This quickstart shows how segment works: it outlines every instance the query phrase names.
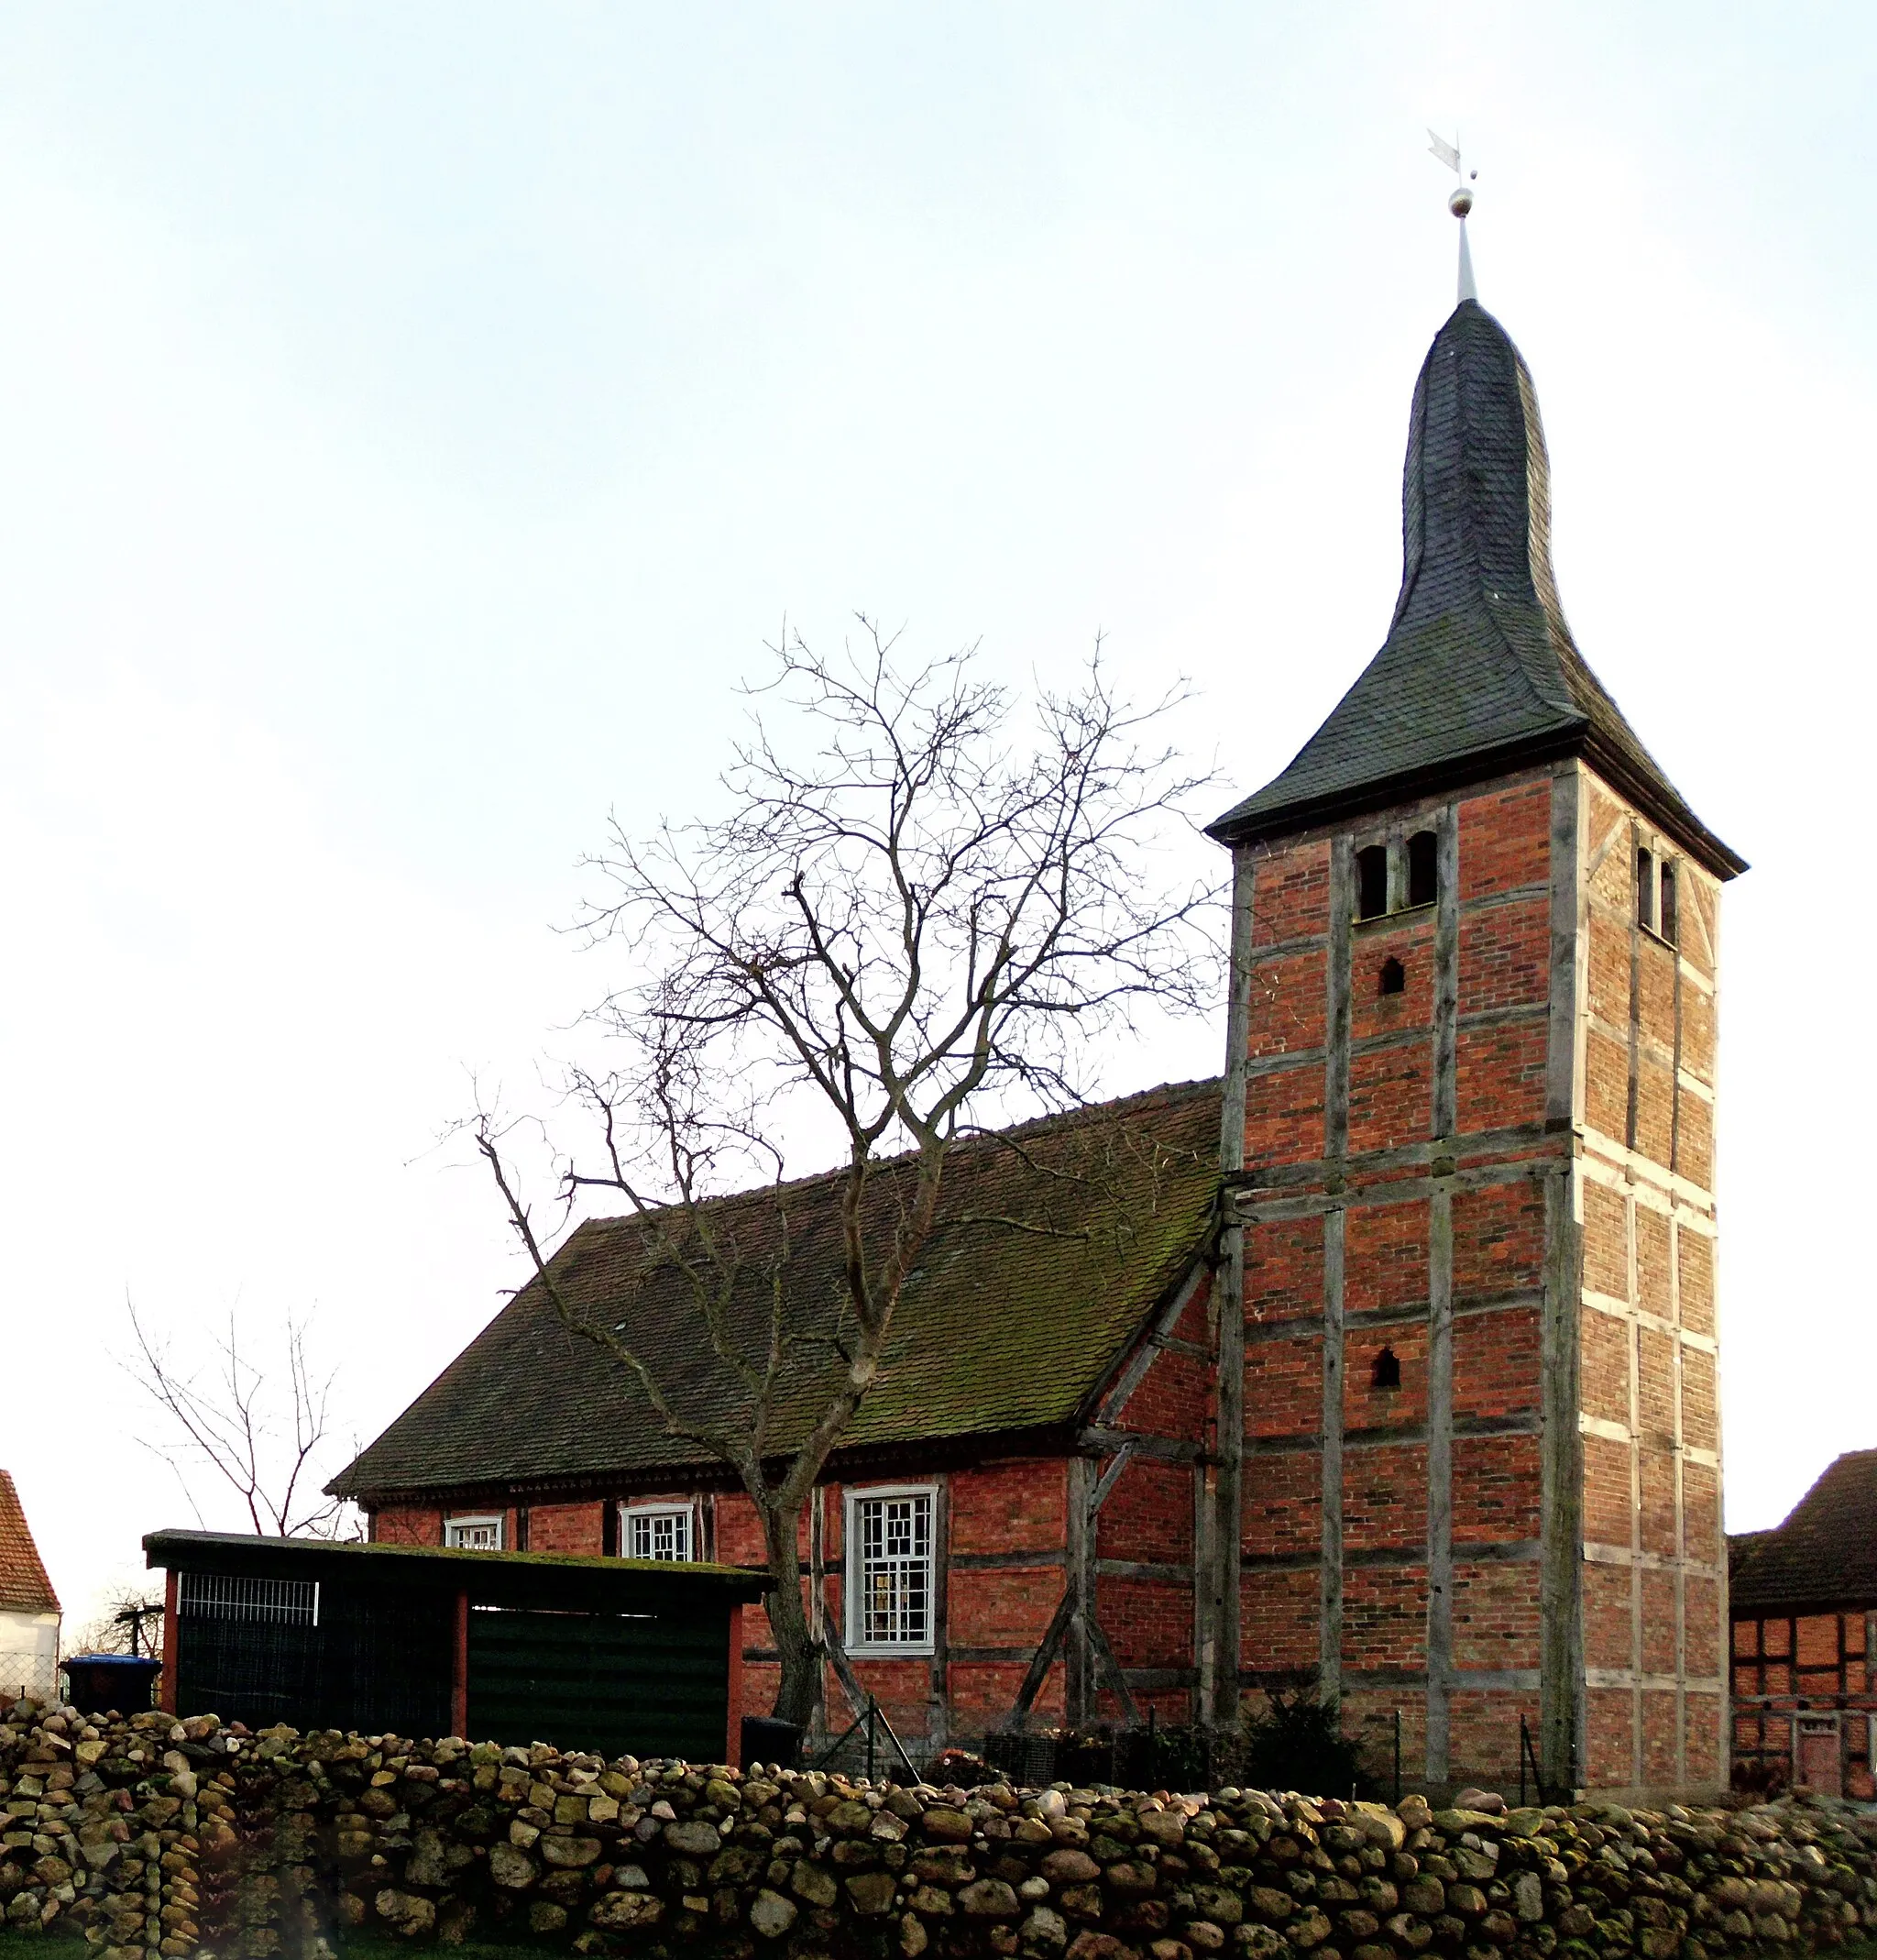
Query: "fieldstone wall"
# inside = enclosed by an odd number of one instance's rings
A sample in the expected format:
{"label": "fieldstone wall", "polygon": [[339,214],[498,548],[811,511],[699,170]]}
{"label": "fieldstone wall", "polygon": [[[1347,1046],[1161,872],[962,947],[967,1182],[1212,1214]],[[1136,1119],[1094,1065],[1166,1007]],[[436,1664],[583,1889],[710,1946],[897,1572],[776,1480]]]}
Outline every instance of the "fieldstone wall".
{"label": "fieldstone wall", "polygon": [[1509,1810],[1496,1795],[1438,1812],[1417,1796],[1388,1807],[1226,1789],[1208,1794],[872,1786],[818,1772],[765,1774],[510,1746],[221,1726],[213,1717],[87,1720],[71,1711],[17,1703],[0,1725],[0,1905],[9,1928],[79,1932],[109,1959],[324,1960],[350,1928],[417,1941],[522,1940],[583,1954],[857,1956],[873,1960],[1024,1955],[1038,1960],[1410,1960],[1421,1954],[1466,1960],[1707,1960],[1832,1947],[1877,1931],[1877,1810],[1843,1804],[1633,1812],[1601,1804]]}

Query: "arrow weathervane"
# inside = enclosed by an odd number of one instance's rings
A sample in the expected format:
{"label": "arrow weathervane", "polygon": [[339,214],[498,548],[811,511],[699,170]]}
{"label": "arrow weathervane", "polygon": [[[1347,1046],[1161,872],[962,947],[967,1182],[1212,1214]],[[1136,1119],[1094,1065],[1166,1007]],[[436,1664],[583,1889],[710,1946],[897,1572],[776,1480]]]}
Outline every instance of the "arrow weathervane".
{"label": "arrow weathervane", "polygon": [[1465,221],[1474,205],[1475,194],[1471,186],[1478,171],[1464,172],[1457,138],[1451,145],[1429,127],[1431,153],[1455,174],[1456,182],[1447,200],[1449,210],[1460,223],[1458,301],[1477,300]]}

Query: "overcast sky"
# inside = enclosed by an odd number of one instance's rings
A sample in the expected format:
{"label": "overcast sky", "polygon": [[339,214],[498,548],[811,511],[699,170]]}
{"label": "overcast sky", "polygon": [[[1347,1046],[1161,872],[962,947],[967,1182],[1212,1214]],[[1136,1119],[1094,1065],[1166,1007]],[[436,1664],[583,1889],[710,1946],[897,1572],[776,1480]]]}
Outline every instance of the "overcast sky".
{"label": "overcast sky", "polygon": [[[0,1056],[6,1270],[0,1438],[75,1625],[148,1528],[192,1521],[117,1371],[127,1296],[187,1346],[236,1309],[253,1334],[309,1308],[342,1376],[346,1428],[372,1436],[494,1311],[518,1273],[482,1183],[432,1142],[481,1078],[519,1086],[606,969],[561,933],[610,809],[632,830],[697,809],[742,713],[734,688],[786,618],[825,642],[864,608],[934,653],[979,638],[1000,671],[1061,675],[1098,633],[1136,693],[1188,675],[1201,697],[1182,736],[1223,770],[1219,808],[1285,763],[1381,640],[1399,577],[1399,476],[1413,376],[1453,298],[1454,230],[1423,126],[1455,129],[1480,173],[1473,243],[1481,292],[1531,362],[1552,444],[1558,578],[1580,646],[1694,806],[1755,868],[1727,894],[1721,1154],[1729,1523],[1772,1524],[1838,1450],[1877,1444],[1877,1336],[1862,1206],[1873,1075],[1866,1013],[1872,634],[1873,17],[1860,6],[1070,6],[21,5],[0,15],[0,862],[7,936]],[[1217,1069],[1217,1024],[1112,1056],[1110,1090]]]}

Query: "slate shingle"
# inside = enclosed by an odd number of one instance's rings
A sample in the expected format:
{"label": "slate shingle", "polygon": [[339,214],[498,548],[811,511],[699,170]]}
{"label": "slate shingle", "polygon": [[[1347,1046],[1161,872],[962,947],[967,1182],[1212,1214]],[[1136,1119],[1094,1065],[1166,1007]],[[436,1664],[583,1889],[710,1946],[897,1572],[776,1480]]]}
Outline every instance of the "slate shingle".
{"label": "slate shingle", "polygon": [[[1180,1085],[964,1142],[949,1160],[938,1221],[900,1299],[882,1373],[842,1440],[847,1450],[1048,1429],[1070,1423],[1209,1241],[1218,1185],[1219,1083]],[[487,1486],[576,1487],[709,1461],[700,1448],[667,1437],[641,1389],[615,1360],[565,1327],[538,1282],[529,1283],[440,1377],[328,1488],[371,1500]],[[797,1360],[777,1402],[774,1447],[790,1448],[824,1397],[840,1317],[840,1178],[830,1175],[714,1201],[708,1222],[741,1273],[728,1307],[741,1353],[762,1353],[774,1253],[786,1229],[785,1302],[789,1327],[825,1344]],[[626,1217],[581,1224],[551,1261],[556,1283],[576,1311],[623,1326],[675,1404],[696,1416],[736,1406],[734,1375],[713,1355],[703,1316],[664,1249],[657,1220]],[[905,1196],[909,1166],[903,1159],[876,1177],[871,1200],[876,1233]]]}
{"label": "slate shingle", "polygon": [[1502,325],[1474,301],[1462,302],[1431,346],[1414,392],[1403,490],[1404,569],[1400,592],[1385,644],[1285,771],[1208,827],[1223,842],[1246,841],[1282,833],[1541,760],[1581,754],[1718,876],[1729,877],[1746,866],[1683,801],[1579,654],[1561,610],[1551,566],[1548,461],[1531,373]]}

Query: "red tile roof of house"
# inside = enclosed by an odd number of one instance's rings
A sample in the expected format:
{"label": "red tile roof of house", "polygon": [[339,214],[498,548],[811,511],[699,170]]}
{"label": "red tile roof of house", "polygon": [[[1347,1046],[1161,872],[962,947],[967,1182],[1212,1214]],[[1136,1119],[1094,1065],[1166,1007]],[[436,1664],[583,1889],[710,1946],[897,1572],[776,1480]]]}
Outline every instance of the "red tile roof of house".
{"label": "red tile roof of house", "polygon": [[1816,1610],[1877,1607],[1877,1448],[1843,1453],[1829,1466],[1778,1527],[1729,1537],[1731,1612],[1738,1618]]}
{"label": "red tile roof of house", "polygon": [[0,1611],[37,1613],[59,1613],[61,1609],[38,1550],[10,1472],[0,1469]]}

